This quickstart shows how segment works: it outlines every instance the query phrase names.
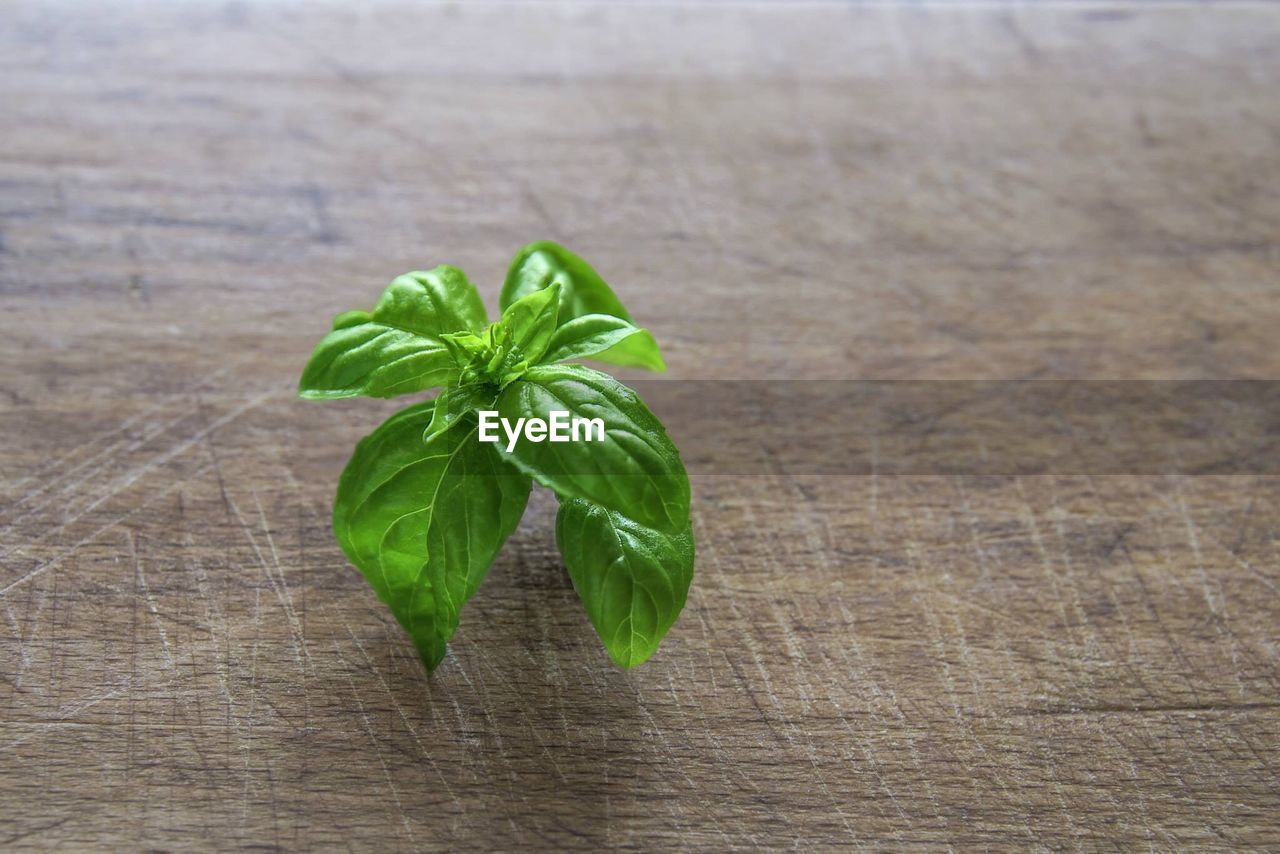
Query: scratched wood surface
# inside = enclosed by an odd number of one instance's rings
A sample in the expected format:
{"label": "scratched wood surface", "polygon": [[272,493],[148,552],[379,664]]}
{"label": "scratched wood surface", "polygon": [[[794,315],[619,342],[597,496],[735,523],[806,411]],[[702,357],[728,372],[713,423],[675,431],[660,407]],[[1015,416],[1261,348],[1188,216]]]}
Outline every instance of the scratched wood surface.
{"label": "scratched wood surface", "polygon": [[0,848],[702,848],[924,845],[1067,848],[1280,846],[1280,569],[1276,544],[1280,481],[1261,477],[694,477],[699,563],[687,610],[655,659],[631,673],[612,668],[583,615],[553,547],[554,500],[541,492],[471,605],[445,665],[428,679],[405,638],[332,541],[327,517],[332,488],[354,441],[397,406],[391,402],[300,403],[290,396],[299,369],[332,313],[369,304],[392,274],[449,260],[470,271],[491,306],[510,252],[529,239],[555,237],[594,260],[665,346],[672,378],[1275,378],[1280,375],[1280,8],[1249,5],[924,5],[901,9],[830,4],[296,6],[151,1],[96,12],[74,3],[6,3],[0,29]]}

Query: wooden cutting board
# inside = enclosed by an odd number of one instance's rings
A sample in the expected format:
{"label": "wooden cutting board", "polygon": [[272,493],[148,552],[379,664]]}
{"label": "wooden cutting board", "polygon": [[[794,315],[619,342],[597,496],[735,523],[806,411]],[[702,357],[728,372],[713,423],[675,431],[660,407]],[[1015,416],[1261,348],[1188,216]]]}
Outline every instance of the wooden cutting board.
{"label": "wooden cutting board", "polygon": [[103,11],[43,0],[8,6],[0,35],[0,847],[461,849],[848,847],[1148,848],[1280,846],[1280,579],[1276,477],[1090,474],[1006,477],[695,473],[698,571],[685,613],[651,663],[625,673],[611,666],[577,602],[553,544],[554,499],[541,491],[464,616],[446,663],[428,679],[403,634],[332,541],[328,514],[335,481],[354,442],[398,406],[395,402],[304,403],[291,396],[300,368],[335,312],[369,305],[393,274],[448,261],[465,267],[493,307],[509,255],[533,238],[559,239],[594,262],[664,347],[672,379],[1271,379],[1280,375],[1280,9],[1266,6],[913,4],[374,4],[134,3]]}

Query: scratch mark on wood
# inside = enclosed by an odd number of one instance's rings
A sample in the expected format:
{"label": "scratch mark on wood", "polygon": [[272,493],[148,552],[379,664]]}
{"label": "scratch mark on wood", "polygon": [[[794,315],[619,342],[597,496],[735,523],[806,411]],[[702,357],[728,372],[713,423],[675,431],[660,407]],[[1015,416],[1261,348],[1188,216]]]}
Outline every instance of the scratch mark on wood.
{"label": "scratch mark on wood", "polygon": [[172,670],[175,664],[174,658],[167,634],[162,623],[156,601],[147,582],[142,560],[138,552],[135,533],[130,529],[125,527],[126,538],[133,561],[136,577],[136,581],[148,610],[153,618],[162,646],[165,669]]}
{"label": "scratch mark on wood", "polygon": [[55,556],[37,565],[34,569],[0,589],[0,597],[4,597],[14,589],[38,577],[56,566],[69,556],[85,545],[97,541],[101,535],[134,517],[147,508],[181,488],[187,481],[198,477],[210,467],[206,464],[200,467],[189,476],[172,484],[144,501],[136,507],[108,522],[89,535],[62,550]]}

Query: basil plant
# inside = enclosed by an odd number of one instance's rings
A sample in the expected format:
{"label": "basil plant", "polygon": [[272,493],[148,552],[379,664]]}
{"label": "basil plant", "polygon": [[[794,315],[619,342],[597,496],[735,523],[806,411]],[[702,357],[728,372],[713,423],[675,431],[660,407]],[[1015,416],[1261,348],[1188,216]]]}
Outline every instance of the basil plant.
{"label": "basil plant", "polygon": [[[390,283],[372,311],[351,311],[338,315],[303,371],[299,392],[302,398],[393,397],[441,389],[434,399],[404,407],[358,443],[340,479],[332,513],[335,539],[409,634],[428,670],[438,667],[458,626],[461,608],[476,592],[494,559],[523,514],[533,480],[555,492],[559,502],[555,538],[573,584],[609,656],[626,669],[650,658],[683,609],[695,563],[689,483],[677,449],[658,420],[632,390],[609,375],[577,363],[582,358],[660,372],[666,369],[653,335],[633,322],[614,292],[586,262],[558,245],[539,241],[518,251],[501,290],[501,318],[490,324],[480,296],[461,269],[447,265],[399,276]],[[546,425],[573,425],[573,438],[546,436]]]}

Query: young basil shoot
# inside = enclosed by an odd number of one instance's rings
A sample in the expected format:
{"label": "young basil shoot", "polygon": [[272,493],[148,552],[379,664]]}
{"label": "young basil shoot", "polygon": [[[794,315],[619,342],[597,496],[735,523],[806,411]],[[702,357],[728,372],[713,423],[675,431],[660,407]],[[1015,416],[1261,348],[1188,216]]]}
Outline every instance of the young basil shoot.
{"label": "young basil shoot", "polygon": [[462,605],[475,593],[499,550],[522,516],[533,480],[555,492],[560,502],[555,536],[573,585],[610,657],[625,669],[650,658],[684,606],[694,567],[689,483],[678,452],[658,420],[633,391],[607,374],[568,361],[586,359],[658,371],[666,368],[650,332],[635,325],[613,291],[585,261],[556,244],[538,241],[518,251],[500,294],[501,318],[489,324],[481,297],[460,269],[448,265],[395,277],[371,312],[351,311],[338,315],[303,371],[298,392],[302,398],[391,397],[443,387],[434,399],[404,408],[359,442],[339,481],[332,522],[336,539],[412,639],[429,671],[439,665],[456,630]]}

